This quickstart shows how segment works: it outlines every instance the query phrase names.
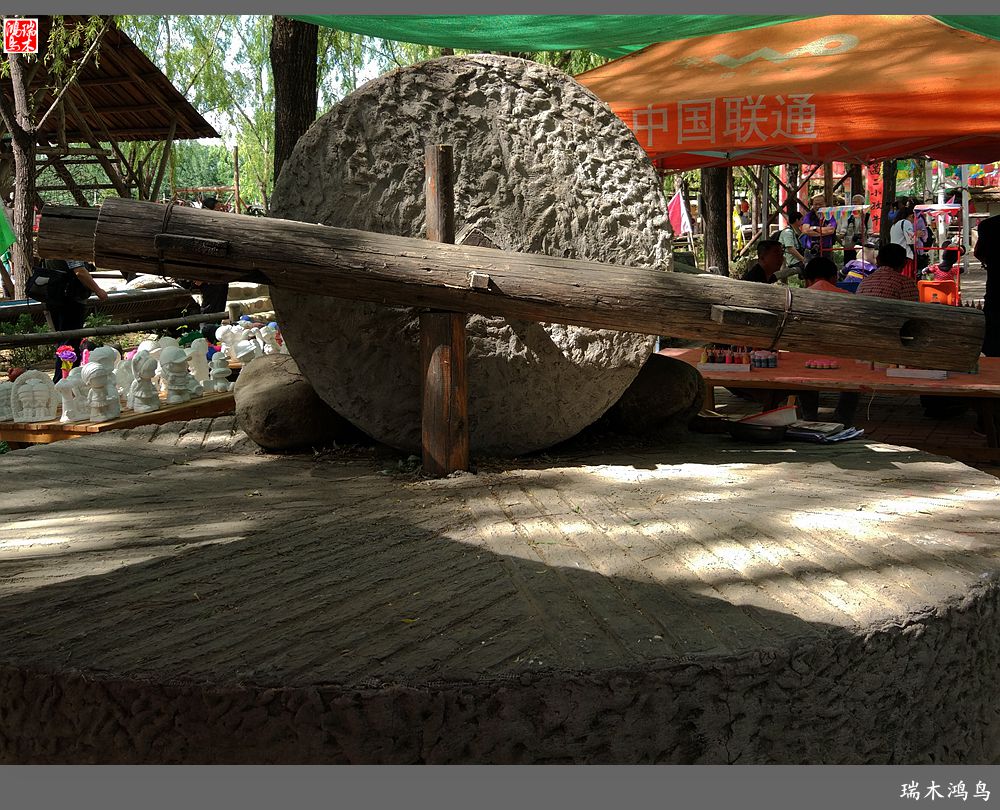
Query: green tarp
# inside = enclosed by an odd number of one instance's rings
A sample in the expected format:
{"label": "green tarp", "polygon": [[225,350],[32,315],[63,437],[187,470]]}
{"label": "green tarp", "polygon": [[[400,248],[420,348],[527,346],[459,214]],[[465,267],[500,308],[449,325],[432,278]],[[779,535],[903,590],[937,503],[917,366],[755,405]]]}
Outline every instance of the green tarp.
{"label": "green tarp", "polygon": [[[621,56],[656,42],[677,40],[774,25],[805,18],[801,16],[756,15],[304,15],[293,18],[322,26],[383,39],[468,50],[515,51],[521,52],[582,49],[596,52],[607,57]],[[935,16],[946,25],[1000,40],[1000,16],[988,15]]]}

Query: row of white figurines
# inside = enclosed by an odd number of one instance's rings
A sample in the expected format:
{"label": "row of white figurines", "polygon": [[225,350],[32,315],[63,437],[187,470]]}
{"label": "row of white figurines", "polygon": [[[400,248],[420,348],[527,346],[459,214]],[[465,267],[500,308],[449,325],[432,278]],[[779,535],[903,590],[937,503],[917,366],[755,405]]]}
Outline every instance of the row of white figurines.
{"label": "row of white figurines", "polygon": [[246,315],[241,320],[233,324],[226,324],[216,328],[215,337],[222,350],[231,359],[245,364],[260,356],[280,353],[288,354],[288,349],[280,339],[277,324],[273,322],[261,327],[254,326]]}
{"label": "row of white figurines", "polygon": [[223,392],[231,390],[229,356],[242,357],[245,363],[264,353],[264,346],[254,339],[257,351],[238,343],[249,342],[242,327],[222,326],[216,331],[224,350],[214,354],[210,364],[207,358],[208,344],[204,338],[195,339],[187,349],[180,347],[176,339],[167,336],[142,342],[133,357],[123,359],[117,350],[106,345],[90,351],[88,362],[71,370],[67,377],[54,384],[45,372],[25,371],[14,382],[0,381],[0,420],[27,423],[54,420],[61,407],[61,422],[93,421],[102,422],[117,418],[124,409],[140,413],[154,411],[161,407],[161,391],[167,404],[182,403],[208,392]]}

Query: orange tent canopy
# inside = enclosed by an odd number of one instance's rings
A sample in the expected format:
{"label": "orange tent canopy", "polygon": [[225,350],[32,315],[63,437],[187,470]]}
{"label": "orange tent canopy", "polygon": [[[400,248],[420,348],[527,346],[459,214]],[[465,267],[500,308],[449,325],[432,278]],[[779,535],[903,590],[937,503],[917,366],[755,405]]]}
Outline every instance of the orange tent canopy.
{"label": "orange tent canopy", "polygon": [[713,166],[843,161],[852,163],[907,156],[926,156],[952,164],[983,163],[1000,159],[1000,42],[946,26],[925,15],[835,15],[808,19],[771,27],[655,44],[575,77],[609,105],[629,127],[657,165],[667,170]]}

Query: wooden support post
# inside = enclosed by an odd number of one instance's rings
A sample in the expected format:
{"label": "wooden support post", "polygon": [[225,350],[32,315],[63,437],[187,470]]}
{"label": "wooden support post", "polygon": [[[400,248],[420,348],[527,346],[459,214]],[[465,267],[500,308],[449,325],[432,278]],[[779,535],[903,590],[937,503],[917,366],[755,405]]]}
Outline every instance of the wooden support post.
{"label": "wooden support post", "polygon": [[239,155],[238,146],[234,146],[233,150],[234,172],[234,185],[235,207],[236,213],[242,213],[241,208],[240,185]]}
{"label": "wooden support post", "polygon": [[63,182],[70,193],[78,205],[85,207],[89,206],[89,202],[76,180],[66,166],[56,156],[50,158],[53,169]]}
{"label": "wooden support post", "polygon": [[[101,165],[111,182],[113,187],[121,197],[127,198],[131,196],[128,188],[110,159],[98,155]],[[100,149],[100,143],[69,95],[64,98],[71,111],[78,120],[86,141],[95,149]]]}
{"label": "wooden support post", "polygon": [[732,263],[733,256],[734,232],[734,180],[732,167],[727,167],[725,176],[726,180],[726,206],[727,210],[726,215],[727,255],[727,265]]}
{"label": "wooden support post", "polygon": [[149,200],[156,201],[159,195],[166,168],[170,158],[170,154],[177,126],[177,118],[175,117],[171,123],[167,138],[164,142],[162,155],[161,155],[155,178],[149,194]]}
{"label": "wooden support post", "polygon": [[[431,310],[420,314],[420,328],[422,376],[422,455],[423,471],[428,475],[443,476],[455,471],[469,469],[468,407],[466,363],[466,314]],[[455,232],[452,146],[427,144],[425,151],[425,179],[427,240],[454,244]]]}

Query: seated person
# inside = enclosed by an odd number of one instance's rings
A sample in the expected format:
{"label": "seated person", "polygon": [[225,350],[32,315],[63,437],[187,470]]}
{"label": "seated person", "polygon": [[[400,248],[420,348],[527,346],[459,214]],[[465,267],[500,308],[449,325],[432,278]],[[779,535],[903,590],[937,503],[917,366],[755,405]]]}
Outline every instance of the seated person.
{"label": "seated person", "polygon": [[[803,272],[803,278],[808,288],[850,294],[847,290],[835,286],[838,271],[834,262],[826,257],[815,257],[808,262]],[[841,392],[833,419],[837,422],[841,422],[846,426],[852,426],[859,400],[859,394],[855,392]],[[805,421],[818,421],[819,398],[820,391],[805,390],[799,393],[800,413]]]}
{"label": "seated person", "polygon": [[909,260],[905,248],[899,244],[889,243],[880,248],[876,257],[877,269],[863,280],[857,290],[857,294],[898,300],[919,301],[918,287],[914,279],[903,275],[903,271]]}
{"label": "seated person", "polygon": [[836,286],[838,271],[836,264],[829,258],[822,256],[811,259],[806,265],[802,273],[805,286],[812,289],[836,292],[848,292]]}
{"label": "seated person", "polygon": [[757,245],[757,254],[758,260],[746,273],[743,277],[743,281],[750,281],[766,283],[775,283],[778,279],[776,275],[781,268],[784,260],[784,249],[779,241],[771,240],[760,240]]}
{"label": "seated person", "polygon": [[958,260],[965,251],[959,246],[956,246],[946,243],[945,248],[942,252],[940,264],[933,264],[928,267],[926,272],[930,274],[932,281],[940,281],[957,280],[958,275],[962,272],[962,267],[955,267]]}
{"label": "seated person", "polygon": [[858,246],[858,250],[862,255],[848,262],[844,266],[844,281],[861,281],[877,269],[877,265],[874,263],[876,251],[878,245],[877,241],[870,240],[862,247]]}

